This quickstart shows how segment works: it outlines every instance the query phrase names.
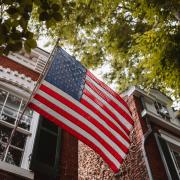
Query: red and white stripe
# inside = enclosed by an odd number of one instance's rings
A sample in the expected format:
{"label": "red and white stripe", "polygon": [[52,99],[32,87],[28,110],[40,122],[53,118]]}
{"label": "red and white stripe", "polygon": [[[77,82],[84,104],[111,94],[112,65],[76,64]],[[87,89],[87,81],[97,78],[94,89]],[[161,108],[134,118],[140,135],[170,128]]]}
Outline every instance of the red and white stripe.
{"label": "red and white stripe", "polygon": [[35,96],[30,104],[32,108],[44,116],[69,132],[88,145],[103,157],[106,162],[107,162],[114,172],[118,172],[120,165],[128,152],[129,147],[130,143],[129,138],[129,132],[133,125],[133,122],[131,118],[131,115],[125,103],[116,93],[111,90],[105,85],[94,77],[88,70],[87,73],[85,87],[80,102],[75,99],[58,88],[46,81],[43,81]]}

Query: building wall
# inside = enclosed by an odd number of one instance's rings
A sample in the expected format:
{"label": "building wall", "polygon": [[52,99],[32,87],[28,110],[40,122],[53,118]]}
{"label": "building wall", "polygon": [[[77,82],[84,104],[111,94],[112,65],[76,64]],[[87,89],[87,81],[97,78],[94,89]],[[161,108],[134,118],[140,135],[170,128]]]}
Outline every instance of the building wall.
{"label": "building wall", "polygon": [[[61,145],[60,164],[59,175],[56,179],[69,180],[73,179],[74,180],[78,179],[78,140],[65,131],[62,131],[61,141]],[[16,71],[20,74],[24,74],[26,77],[30,77],[33,81],[37,81],[39,75],[40,74],[24,66],[13,61],[6,57],[0,57],[0,65],[4,68],[8,68],[11,70]],[[7,171],[2,171],[0,166],[0,180],[20,180],[25,179],[25,178],[9,173],[7,168]],[[34,175],[34,179],[37,180],[47,180],[48,178],[42,174],[35,172]],[[49,179],[53,180],[52,179],[51,176]]]}
{"label": "building wall", "polygon": [[[155,137],[155,133],[159,134],[159,130],[163,130],[179,138],[178,134],[155,124],[150,121],[147,116],[143,118],[141,114],[144,109],[140,95],[133,95],[133,93],[129,96],[125,96],[124,98],[128,105],[131,111],[134,122],[134,128],[130,134],[131,144],[129,152],[125,160],[122,165],[119,175],[115,176],[113,173],[104,162],[96,153],[83,143],[79,143],[79,180],[92,179],[101,179],[126,180],[149,180],[151,175],[154,180],[164,180],[168,179],[166,172],[157,144]],[[148,108],[152,108],[152,111],[156,112],[155,106],[153,109],[150,103]],[[150,169],[148,172],[147,162],[148,162]],[[146,162],[145,156],[148,160]]]}
{"label": "building wall", "polygon": [[140,114],[142,109],[142,107],[139,99],[133,96],[132,96],[124,98],[127,102],[132,113],[132,116],[134,120],[134,126],[135,126],[131,133],[130,138],[131,136],[131,147],[129,153],[127,157],[122,165],[122,167],[118,176],[114,177],[114,173],[110,170],[106,164],[98,154],[97,154],[90,148],[80,141],[79,146],[79,178],[80,180],[89,179],[108,179],[106,180],[113,179],[113,178],[117,180],[121,179],[122,180],[130,180],[134,179],[137,180],[141,179],[144,180],[148,179],[148,173],[145,165],[145,161],[143,156],[142,147],[143,134],[147,131],[147,127],[145,123],[142,119]]}
{"label": "building wall", "polygon": [[[168,128],[165,128],[152,122],[150,116],[145,116],[143,119],[141,114],[144,108],[140,96],[130,95],[132,96],[126,96],[125,99],[129,106],[132,113],[132,116],[135,122],[134,125],[134,129],[131,135],[132,140],[133,144],[131,145],[130,152],[127,157],[123,164],[123,167],[122,174],[119,179],[133,179],[135,176],[135,179],[150,179],[150,174],[148,174],[147,166],[145,162],[145,157],[146,155],[147,159],[150,169],[151,174],[153,179],[158,180],[164,180],[168,179],[164,164],[161,157],[155,137],[155,133],[160,135],[160,130],[162,130],[176,137],[179,137],[179,134],[169,130]],[[129,172],[129,176],[126,174],[127,170],[126,170],[128,166]],[[151,110],[153,111],[152,112],[156,113],[156,109],[155,108]],[[146,153],[145,155],[143,151],[143,150],[143,146]],[[171,117],[173,121],[174,116],[171,116]],[[164,121],[168,121],[165,118]],[[146,137],[144,141],[144,136]],[[147,106],[147,102],[146,100],[146,104]],[[148,108],[152,108],[152,106],[150,107]]]}
{"label": "building wall", "polygon": [[132,95],[128,97],[125,97],[125,100],[129,106],[130,109],[132,113],[132,117],[134,121],[134,128],[130,135],[131,139],[131,146],[129,152],[129,153],[122,166],[122,169],[118,179],[130,180],[134,179],[138,180],[142,179],[144,180],[149,179],[148,176],[147,167],[146,169],[145,161],[142,149],[143,143],[143,135],[146,131],[147,133],[147,127],[145,123],[141,117],[142,105],[139,98],[136,97]]}
{"label": "building wall", "polygon": [[24,74],[28,77],[31,77],[32,80],[37,81],[38,77],[39,77],[39,73],[36,72],[27,68],[26,67],[11,60],[9,58],[0,56],[0,66],[4,67],[5,68],[10,68],[11,70],[18,71],[18,73],[23,74]]}
{"label": "building wall", "polygon": [[62,131],[61,149],[60,162],[60,179],[63,180],[77,180],[78,178],[78,140],[67,132],[66,131]]}
{"label": "building wall", "polygon": [[113,174],[114,175],[112,170],[108,168],[108,166],[98,154],[84,143],[79,141],[78,161],[78,180],[109,180],[113,178]]}
{"label": "building wall", "polygon": [[180,138],[180,134],[175,133],[167,129],[157,125],[153,123],[151,123],[151,127],[153,132],[149,137],[145,145],[145,147],[148,157],[149,164],[151,169],[152,173],[154,179],[163,180],[168,179],[165,169],[164,163],[163,162],[161,158],[161,156],[158,148],[157,143],[155,139],[155,135],[154,134],[156,133],[160,135],[159,131],[162,130],[176,137]]}

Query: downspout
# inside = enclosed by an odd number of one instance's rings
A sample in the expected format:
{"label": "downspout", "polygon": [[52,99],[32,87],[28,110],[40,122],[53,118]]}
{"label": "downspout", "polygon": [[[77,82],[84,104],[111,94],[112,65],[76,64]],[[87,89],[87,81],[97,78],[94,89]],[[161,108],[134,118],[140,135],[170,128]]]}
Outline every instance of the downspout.
{"label": "downspout", "polygon": [[[145,119],[147,126],[148,130],[145,132],[142,142],[142,150],[145,161],[145,164],[148,172],[149,178],[151,180],[153,180],[153,178],[150,166],[148,160],[147,154],[145,148],[145,144],[149,136],[152,132],[152,129],[150,124],[147,119],[147,116]],[[140,100],[141,98],[141,102],[143,106],[144,111],[146,108],[147,110],[144,100],[144,99],[141,95]],[[143,111],[141,114],[142,118],[143,117],[142,115]]]}

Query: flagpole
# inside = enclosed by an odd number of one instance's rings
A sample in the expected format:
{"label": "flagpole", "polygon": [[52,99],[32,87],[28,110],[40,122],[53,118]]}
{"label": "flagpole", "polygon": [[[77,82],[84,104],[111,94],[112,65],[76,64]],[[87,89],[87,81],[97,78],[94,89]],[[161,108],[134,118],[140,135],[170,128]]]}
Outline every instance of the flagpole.
{"label": "flagpole", "polygon": [[50,66],[51,62],[51,60],[56,50],[56,46],[57,47],[59,42],[59,38],[58,38],[54,47],[50,55],[44,68],[42,72],[39,76],[36,84],[35,85],[35,86],[31,94],[28,99],[26,104],[22,112],[20,117],[16,120],[14,129],[12,131],[9,139],[4,150],[3,154],[2,155],[2,159],[0,160],[5,161],[5,159],[7,155],[12,139],[17,129],[21,119],[22,119],[22,118],[24,114],[27,109],[28,105],[32,98],[39,86],[43,78],[45,73],[46,73]]}

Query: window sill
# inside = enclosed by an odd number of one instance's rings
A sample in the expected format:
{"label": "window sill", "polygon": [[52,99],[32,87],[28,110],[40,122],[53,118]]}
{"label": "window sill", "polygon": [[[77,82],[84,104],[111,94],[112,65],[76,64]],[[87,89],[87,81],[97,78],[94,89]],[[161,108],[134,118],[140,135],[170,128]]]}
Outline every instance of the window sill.
{"label": "window sill", "polygon": [[16,166],[14,165],[12,165],[8,163],[0,161],[0,169],[9,173],[11,173],[18,176],[24,177],[30,180],[33,180],[34,178],[34,173],[29,171],[29,170],[24,169]]}

